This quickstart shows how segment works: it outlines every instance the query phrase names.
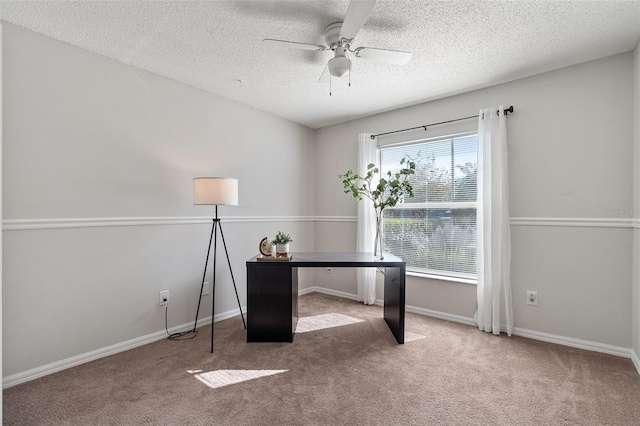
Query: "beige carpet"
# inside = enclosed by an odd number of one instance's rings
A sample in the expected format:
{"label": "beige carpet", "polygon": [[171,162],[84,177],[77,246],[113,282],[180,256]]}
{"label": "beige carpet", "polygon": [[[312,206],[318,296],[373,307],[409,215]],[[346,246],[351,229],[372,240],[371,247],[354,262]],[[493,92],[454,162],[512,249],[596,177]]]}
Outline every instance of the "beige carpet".
{"label": "beige carpet", "polygon": [[[305,332],[296,335],[293,343],[245,343],[245,333],[239,316],[216,324],[215,354],[209,354],[209,327],[202,328],[196,339],[187,341],[161,341],[69,369],[4,391],[4,425],[420,425],[640,425],[640,378],[629,359],[559,346],[518,337],[492,336],[471,327],[407,313],[406,329],[409,342],[398,346],[383,320],[381,307],[368,307],[349,300],[315,294],[300,297],[300,316],[327,314],[305,322]],[[326,328],[312,331],[314,322]],[[333,319],[344,325],[330,327]]]}

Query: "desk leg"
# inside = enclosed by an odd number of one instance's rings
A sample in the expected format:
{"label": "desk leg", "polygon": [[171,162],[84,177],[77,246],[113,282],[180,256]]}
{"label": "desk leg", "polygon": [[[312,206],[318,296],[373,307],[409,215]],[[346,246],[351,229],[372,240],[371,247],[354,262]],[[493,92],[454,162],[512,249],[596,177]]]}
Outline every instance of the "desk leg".
{"label": "desk leg", "polygon": [[385,267],[384,272],[385,277],[384,290],[384,318],[397,341],[400,345],[404,343],[405,313],[405,279],[406,275],[404,267]]}
{"label": "desk leg", "polygon": [[287,265],[271,265],[265,266],[257,265],[247,268],[247,342],[292,342],[298,316],[298,288],[297,269]]}
{"label": "desk leg", "polygon": [[295,333],[299,316],[298,307],[298,268],[291,268],[292,279],[291,296],[291,338],[290,342],[293,342],[293,338]]}

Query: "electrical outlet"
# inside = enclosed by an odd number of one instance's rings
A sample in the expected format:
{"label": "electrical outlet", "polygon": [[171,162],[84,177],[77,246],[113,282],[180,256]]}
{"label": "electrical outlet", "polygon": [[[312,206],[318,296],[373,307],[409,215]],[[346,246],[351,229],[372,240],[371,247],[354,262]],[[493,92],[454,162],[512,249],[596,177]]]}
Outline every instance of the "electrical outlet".
{"label": "electrical outlet", "polygon": [[202,288],[202,292],[201,294],[202,296],[210,294],[209,293],[209,282],[204,282],[204,284]]}
{"label": "electrical outlet", "polygon": [[164,290],[159,293],[159,305],[163,306],[168,304],[169,302],[169,290]]}
{"label": "electrical outlet", "polygon": [[529,305],[533,305],[538,306],[537,291],[527,291],[527,304]]}

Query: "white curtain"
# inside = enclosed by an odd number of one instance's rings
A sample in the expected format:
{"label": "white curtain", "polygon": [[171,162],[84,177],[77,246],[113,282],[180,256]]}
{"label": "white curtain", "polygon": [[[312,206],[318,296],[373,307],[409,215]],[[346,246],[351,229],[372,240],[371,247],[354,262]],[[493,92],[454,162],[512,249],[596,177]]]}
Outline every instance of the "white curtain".
{"label": "white curtain", "polygon": [[[502,327],[506,327],[507,334],[511,336],[513,329],[513,316],[510,274],[511,250],[509,220],[507,172],[507,143],[506,120],[504,113],[504,106],[480,110],[478,132],[478,206],[477,227],[478,231],[477,296],[478,306],[477,321],[479,329],[499,335]],[[504,323],[500,315],[504,313]]]}
{"label": "white curtain", "polygon": [[[375,233],[375,212],[371,200],[365,198],[361,201],[357,203],[357,243],[356,248],[358,252],[373,252]],[[371,134],[367,133],[362,133],[358,135],[358,160],[357,173],[361,176],[366,175],[368,164],[377,164],[377,144],[375,139],[371,139]],[[376,298],[375,269],[371,268],[359,268],[356,270],[357,278],[357,284],[358,300],[362,301],[366,304],[371,305],[375,303]]]}

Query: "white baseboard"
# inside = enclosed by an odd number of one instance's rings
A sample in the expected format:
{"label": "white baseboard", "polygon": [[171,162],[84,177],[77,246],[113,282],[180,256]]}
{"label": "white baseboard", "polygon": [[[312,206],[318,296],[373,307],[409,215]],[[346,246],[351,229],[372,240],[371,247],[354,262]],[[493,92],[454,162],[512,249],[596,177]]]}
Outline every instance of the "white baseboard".
{"label": "white baseboard", "polygon": [[631,351],[631,359],[638,373],[639,375],[640,373],[640,358],[633,348]]}
{"label": "white baseboard", "polygon": [[[579,339],[550,334],[516,327],[513,331],[514,335],[561,345],[566,346],[609,354],[627,358],[631,358],[640,375],[640,360],[635,352],[628,348]],[[477,326],[473,318],[456,315],[409,305],[406,305],[405,311],[439,319],[472,326]],[[357,295],[349,293],[318,287],[312,287],[307,290],[305,294],[315,291],[321,293],[354,300],[358,300]],[[383,307],[383,299],[377,299],[375,304]]]}
{"label": "white baseboard", "polygon": [[566,346],[598,352],[614,355],[626,358],[631,358],[631,349],[597,342],[545,333],[531,330],[514,327],[513,334],[519,336]]}
{"label": "white baseboard", "polygon": [[[66,369],[104,357],[112,355],[163,339],[167,338],[166,330],[161,330],[147,335],[78,355],[8,376],[3,377],[2,387],[4,389],[60,371]],[[235,309],[215,315],[215,322],[230,318],[239,315],[239,311]],[[189,322],[178,326],[173,327],[168,330],[170,334],[190,330],[193,326],[193,322]],[[205,326],[211,323],[211,316],[197,320],[197,327]],[[246,307],[243,307],[241,311],[246,312]]]}
{"label": "white baseboard", "polygon": [[311,293],[316,292],[316,287],[307,287],[309,288],[300,289],[298,293],[299,295],[303,295]]}
{"label": "white baseboard", "polygon": [[301,295],[315,292],[328,295],[349,299],[358,301],[358,297],[354,294],[326,288],[315,286],[304,289],[304,294],[301,290],[299,293]]}
{"label": "white baseboard", "polygon": [[428,309],[413,306],[409,305],[406,305],[405,311],[435,318],[449,321],[463,324],[472,326],[476,325],[473,318],[456,315]]}
{"label": "white baseboard", "polygon": [[[8,388],[50,374],[88,362],[166,338],[166,332],[162,330],[154,333],[65,359],[39,367],[11,375],[3,378],[3,388]],[[636,369],[640,375],[640,359],[633,349],[579,339],[550,334],[516,327],[513,332],[514,335],[576,348],[605,353],[631,359]],[[473,318],[407,305],[406,312],[414,313],[439,319],[472,326],[476,326]],[[315,286],[299,290],[299,296],[315,292],[319,293],[359,301],[356,294]],[[239,315],[238,309],[214,315],[214,321],[218,322]],[[174,333],[188,330],[192,328],[193,322],[170,328],[168,333]],[[211,316],[198,320],[197,328],[211,323]],[[375,305],[383,306],[383,300],[377,298]],[[246,306],[241,310],[246,313]]]}
{"label": "white baseboard", "polygon": [[[440,319],[468,325],[476,325],[472,318],[465,317],[447,313],[432,310],[408,305],[405,308],[406,311]],[[299,292],[300,295],[306,294],[314,292],[353,300],[360,301],[357,295],[354,294],[326,288],[316,286],[305,289]],[[381,299],[376,299],[375,305],[380,306],[384,306],[384,301]]]}

